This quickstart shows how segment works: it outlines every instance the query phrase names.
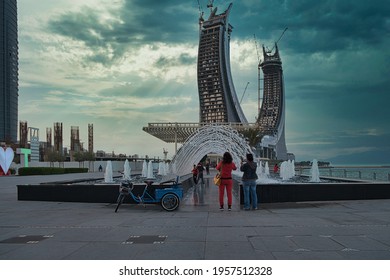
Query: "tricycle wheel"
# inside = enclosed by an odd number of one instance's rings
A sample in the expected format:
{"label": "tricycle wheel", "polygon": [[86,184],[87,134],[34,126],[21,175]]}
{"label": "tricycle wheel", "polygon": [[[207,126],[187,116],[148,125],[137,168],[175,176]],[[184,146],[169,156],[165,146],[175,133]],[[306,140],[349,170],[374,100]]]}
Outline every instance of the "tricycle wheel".
{"label": "tricycle wheel", "polygon": [[123,202],[125,196],[121,194],[118,196],[117,203],[117,205],[115,211],[116,213],[119,207]]}
{"label": "tricycle wheel", "polygon": [[161,205],[164,210],[168,211],[172,211],[178,208],[180,201],[177,195],[173,193],[168,193],[164,195],[161,200]]}

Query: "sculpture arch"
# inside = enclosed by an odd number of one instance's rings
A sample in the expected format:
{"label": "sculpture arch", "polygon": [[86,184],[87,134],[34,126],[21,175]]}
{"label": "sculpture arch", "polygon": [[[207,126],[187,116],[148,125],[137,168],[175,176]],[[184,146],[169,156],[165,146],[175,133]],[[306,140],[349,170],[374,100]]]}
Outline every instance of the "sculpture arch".
{"label": "sculpture arch", "polygon": [[211,124],[202,127],[194,134],[190,137],[187,140],[179,150],[172,160],[173,172],[178,175],[184,175],[190,173],[194,164],[197,164],[206,154],[211,153],[219,154],[223,155],[224,152],[228,151],[233,155],[233,160],[237,165],[240,161],[240,157],[244,157],[248,153],[253,153],[251,148],[241,134],[231,127],[215,124]]}

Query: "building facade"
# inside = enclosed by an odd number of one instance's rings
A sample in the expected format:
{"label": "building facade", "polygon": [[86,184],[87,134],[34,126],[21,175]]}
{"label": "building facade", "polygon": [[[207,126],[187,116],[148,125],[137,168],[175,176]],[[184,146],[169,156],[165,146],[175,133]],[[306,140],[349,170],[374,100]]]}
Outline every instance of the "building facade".
{"label": "building facade", "polygon": [[260,128],[262,139],[260,144],[260,149],[261,157],[283,160],[287,160],[288,158],[285,137],[285,99],[284,84],[282,64],[277,44],[275,43],[275,53],[267,52],[263,46],[263,60],[260,66],[264,75],[263,80],[263,99],[257,122]]}
{"label": "building facade", "polygon": [[18,118],[18,38],[17,15],[17,0],[2,0],[0,3],[0,142],[17,142]]}
{"label": "building facade", "polygon": [[217,9],[209,5],[211,11],[208,20],[203,20],[203,13],[199,19],[199,42],[197,72],[200,107],[200,123],[226,123],[230,122],[247,124],[247,121],[239,103],[235,90],[231,74],[230,63],[230,38],[233,27],[228,23],[228,19],[232,4],[230,4],[226,11],[217,15]]}

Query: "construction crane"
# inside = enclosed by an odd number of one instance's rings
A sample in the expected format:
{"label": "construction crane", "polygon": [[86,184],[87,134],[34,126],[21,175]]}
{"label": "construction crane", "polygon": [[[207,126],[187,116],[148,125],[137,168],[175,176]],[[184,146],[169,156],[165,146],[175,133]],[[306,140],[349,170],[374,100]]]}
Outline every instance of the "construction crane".
{"label": "construction crane", "polygon": [[261,65],[262,61],[261,61],[257,44],[256,36],[254,33],[254,38],[255,44],[258,60],[258,116],[260,116],[261,102]]}
{"label": "construction crane", "polygon": [[270,54],[272,52],[277,44],[282,38],[284,34],[288,29],[288,27],[286,27],[282,33],[279,38],[275,43],[273,47],[269,52]]}
{"label": "construction crane", "polygon": [[201,5],[199,0],[197,1],[198,5],[199,13],[199,18],[202,19],[203,19],[203,17],[204,13]]}
{"label": "construction crane", "polygon": [[247,82],[246,86],[243,93],[241,98],[240,103],[240,105],[242,101],[246,92],[247,88],[249,84],[249,82]]}
{"label": "construction crane", "polygon": [[254,33],[254,39],[256,50],[257,55],[258,59],[258,63],[260,66],[261,61],[258,48],[257,43],[256,36]]}

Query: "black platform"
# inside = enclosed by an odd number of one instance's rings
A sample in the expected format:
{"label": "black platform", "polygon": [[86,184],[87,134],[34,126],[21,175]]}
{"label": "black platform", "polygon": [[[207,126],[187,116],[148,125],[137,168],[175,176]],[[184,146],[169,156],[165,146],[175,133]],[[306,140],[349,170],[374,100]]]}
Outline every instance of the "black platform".
{"label": "black platform", "polygon": [[[257,195],[259,203],[296,202],[311,201],[353,200],[384,199],[390,199],[390,182],[376,183],[348,182],[342,182],[338,183],[301,183],[303,184],[293,183],[273,184],[257,185]],[[240,188],[240,197],[241,205],[243,202],[243,195],[242,188]]]}
{"label": "black platform", "polygon": [[[103,203],[116,203],[119,193],[119,183],[115,184],[100,183],[98,184],[84,183],[70,184],[70,181],[63,181],[66,183],[60,182],[45,183],[39,184],[17,185],[17,192],[18,200],[25,201],[45,201],[68,202],[80,202]],[[184,192],[191,187],[190,179],[182,182]],[[126,197],[125,202],[134,202],[130,197]],[[157,188],[157,186],[152,186],[152,188]],[[166,187],[170,185],[162,185]],[[143,190],[143,186],[140,190]]]}
{"label": "black platform", "polygon": [[[376,183],[350,182],[340,182],[336,183],[291,183],[271,184],[257,185],[258,203],[298,202],[309,201],[353,200],[384,199],[390,199],[390,182]],[[81,183],[73,184],[57,182],[32,185],[18,185],[18,200],[41,201],[74,202],[116,203],[119,192],[119,184],[99,184]],[[192,186],[191,178],[182,182],[182,186],[185,194]],[[243,204],[243,193],[238,181],[235,181],[235,187],[240,189],[240,203]]]}

